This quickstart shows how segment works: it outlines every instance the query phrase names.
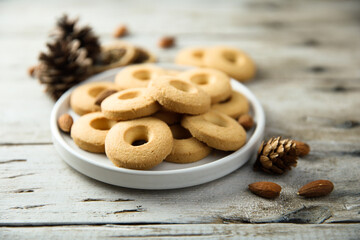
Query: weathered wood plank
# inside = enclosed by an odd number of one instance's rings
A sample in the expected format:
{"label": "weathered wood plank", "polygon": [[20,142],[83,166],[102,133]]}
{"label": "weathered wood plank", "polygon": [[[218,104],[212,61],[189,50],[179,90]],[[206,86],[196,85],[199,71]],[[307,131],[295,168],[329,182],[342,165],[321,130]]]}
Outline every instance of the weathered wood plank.
{"label": "weathered wood plank", "polygon": [[183,225],[145,225],[141,226],[137,225],[133,226],[112,225],[100,226],[67,226],[22,228],[24,227],[8,228],[0,228],[0,236],[3,239],[10,239],[14,240],[27,238],[30,239],[86,239],[115,239],[119,238],[126,239],[147,239],[151,238],[162,239],[245,239],[269,239],[288,240],[290,235],[292,239],[298,240],[303,239],[357,239],[360,234],[360,229],[359,224],[338,224],[314,225],[274,224],[267,225],[263,224],[254,225],[244,224],[230,224],[226,225],[212,224],[199,224]]}
{"label": "weathered wood plank", "polygon": [[[142,32],[153,33],[167,31],[174,32],[224,32],[236,30],[236,26],[254,27],[263,26],[267,28],[276,29],[294,26],[310,29],[322,25],[335,25],[345,23],[356,25],[355,20],[359,10],[356,6],[356,1],[349,1],[345,3],[337,1],[326,1],[328,2],[315,1],[311,3],[300,1],[271,1],[272,7],[264,1],[230,1],[226,3],[215,1],[199,1],[195,3],[189,0],[180,2],[167,3],[167,1],[154,1],[150,3],[146,1],[108,1],[106,5],[93,1],[77,1],[77,3],[68,0],[55,3],[50,3],[46,1],[38,1],[34,3],[22,2],[20,9],[18,3],[3,2],[1,14],[6,16],[7,23],[2,21],[0,26],[8,29],[13,32],[20,29],[28,31],[43,31],[42,26],[50,26],[51,22],[42,19],[54,19],[54,13],[70,12],[84,17],[86,22],[94,21],[94,26],[105,32],[113,30],[112,27],[117,24],[114,20],[120,20],[134,24],[134,28]],[[31,28],[27,28],[18,22],[29,19],[33,24]],[[14,15],[11,15],[11,11],[16,11],[23,15],[21,20]],[[219,30],[218,26],[224,27]]]}
{"label": "weathered wood plank", "polygon": [[[0,167],[0,224],[11,223],[52,223],[103,222],[134,223],[138,222],[151,223],[193,223],[246,222],[296,222],[311,223],[353,221],[360,221],[359,211],[360,207],[359,195],[360,187],[358,172],[350,169],[357,169],[360,157],[356,144],[329,143],[316,141],[309,141],[313,151],[309,156],[299,161],[298,167],[283,176],[272,176],[252,171],[252,164],[247,164],[242,168],[223,178],[207,184],[178,190],[156,191],[135,190],[117,187],[101,183],[86,177],[74,171],[59,158],[51,145],[33,146],[10,146],[0,147],[1,162]],[[305,199],[297,196],[296,192],[304,184],[315,179],[329,179],[335,183],[335,191],[327,197],[315,199]],[[247,189],[247,185],[253,182],[266,180],[273,181],[284,187],[281,196],[275,200],[268,200],[260,198],[250,193]],[[7,161],[19,158],[27,161]],[[283,219],[287,213],[288,217]]]}

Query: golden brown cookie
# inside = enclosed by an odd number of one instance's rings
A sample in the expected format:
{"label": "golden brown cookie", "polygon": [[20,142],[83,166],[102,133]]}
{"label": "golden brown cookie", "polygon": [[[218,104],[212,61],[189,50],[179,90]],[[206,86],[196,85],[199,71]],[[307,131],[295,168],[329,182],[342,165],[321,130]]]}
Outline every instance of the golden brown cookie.
{"label": "golden brown cookie", "polygon": [[128,43],[120,41],[116,41],[110,44],[104,45],[101,48],[101,53],[100,57],[103,64],[101,65],[94,65],[92,70],[95,73],[101,72],[106,70],[123,66],[130,64],[135,59],[137,52],[136,47]]}
{"label": "golden brown cookie", "polygon": [[143,118],[134,120],[120,122],[111,129],[108,134],[105,141],[105,148],[107,157],[113,162],[113,164],[119,167],[142,170],[149,169],[161,163],[172,150],[173,142],[171,131],[167,124],[160,120],[152,117]]}
{"label": "golden brown cookie", "polygon": [[240,93],[236,91],[232,91],[231,97],[222,102],[212,105],[211,109],[214,110],[221,112],[233,118],[238,118],[240,115],[245,114],[249,112],[249,103],[246,97]]}
{"label": "golden brown cookie", "polygon": [[210,109],[210,96],[203,90],[197,86],[181,78],[173,76],[159,76],[161,77],[152,80],[149,85],[150,90],[153,97],[156,100],[165,108],[171,111],[179,113],[194,114],[200,114],[205,112]]}
{"label": "golden brown cookie", "polygon": [[205,68],[197,68],[193,69],[183,72],[179,76],[195,84],[201,88],[210,95],[212,104],[222,101],[230,97],[231,91],[230,79],[227,75],[220,71],[215,69]]}
{"label": "golden brown cookie", "polygon": [[176,70],[165,70],[165,75],[172,76],[177,76],[183,72]]}
{"label": "golden brown cookie", "polygon": [[100,111],[100,106],[96,105],[95,102],[99,94],[106,90],[112,89],[119,90],[119,87],[114,84],[115,83],[109,82],[90,82],[92,83],[88,83],[81,85],[74,90],[71,94],[70,101],[70,105],[74,112],[80,115],[81,115],[92,112]]}
{"label": "golden brown cookie", "polygon": [[209,146],[219,150],[228,151],[233,151],[237,150],[243,146],[246,142],[246,132],[241,125],[236,122],[235,120],[224,114],[216,111],[209,111],[207,113],[195,116],[184,116],[181,122],[182,126],[189,130],[192,136],[205,143]]}
{"label": "golden brown cookie", "polygon": [[193,66],[204,67],[205,66],[204,59],[204,54],[206,50],[206,48],[200,47],[188,47],[190,48],[185,48],[179,51],[175,59],[175,63],[183,65],[189,65]]}
{"label": "golden brown cookie", "polygon": [[165,74],[165,71],[161,68],[154,65],[148,64],[137,64],[139,65],[134,65],[123,68],[116,76],[115,79],[115,84],[121,88],[124,89],[143,87],[147,87],[150,81],[153,79]]}
{"label": "golden brown cookie", "polygon": [[174,139],[173,143],[173,147],[171,152],[165,159],[165,161],[176,163],[189,163],[198,161],[204,158],[211,153],[211,149],[207,145],[199,141],[195,138],[191,136],[190,132],[179,125],[171,125],[170,128]]}
{"label": "golden brown cookie", "polygon": [[253,61],[247,54],[236,48],[229,47],[223,46],[217,46],[219,47],[214,47],[207,49],[204,55],[204,62],[206,66],[220,70],[226,73],[237,80],[242,82],[246,82],[250,80],[254,77],[255,73],[255,65]]}
{"label": "golden brown cookie", "polygon": [[104,115],[108,118],[114,120],[128,120],[148,116],[154,113],[160,109],[160,105],[151,97],[148,88],[134,88],[123,90],[112,95],[104,100],[101,104],[101,110]]}
{"label": "golden brown cookie", "polygon": [[116,121],[109,120],[100,112],[96,112],[94,113],[89,113],[82,116],[76,120],[71,129],[71,136],[77,146],[78,145],[81,149],[91,152],[98,153],[105,153],[105,139],[108,132],[111,127],[116,124]]}

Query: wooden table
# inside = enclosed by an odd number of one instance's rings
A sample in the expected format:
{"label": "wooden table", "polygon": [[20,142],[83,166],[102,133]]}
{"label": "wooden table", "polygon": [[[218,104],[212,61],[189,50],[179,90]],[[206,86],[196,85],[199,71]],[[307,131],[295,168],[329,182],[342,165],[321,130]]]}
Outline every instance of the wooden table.
{"label": "wooden table", "polygon": [[[360,239],[360,78],[360,4],[356,1],[279,1],[275,0],[215,1],[109,1],[81,0],[82,1],[0,1],[0,182],[0,239],[58,239],[151,238],[188,239],[199,237],[206,239],[290,239]],[[298,167],[283,176],[275,176],[254,172],[251,163],[218,180],[199,186],[176,190],[156,191],[135,190],[111,186],[83,176],[63,162],[53,147],[49,126],[49,116],[54,103],[41,91],[43,87],[27,75],[26,68],[35,64],[39,51],[44,50],[48,33],[55,21],[64,12],[81,17],[81,23],[89,23],[99,35],[103,43],[110,42],[113,30],[120,23],[126,23],[132,32],[124,40],[146,47],[155,53],[161,62],[172,62],[179,49],[189,46],[231,45],[243,49],[253,57],[259,69],[256,79],[247,85],[261,101],[266,113],[266,137],[282,136],[305,141],[311,146],[311,154],[299,160]],[[322,198],[304,199],[296,195],[297,189],[308,181],[327,178],[335,183],[335,190],[331,195]],[[284,187],[281,196],[274,200],[266,200],[252,194],[246,189],[249,183],[262,180],[273,181]],[[158,39],[165,35],[174,35],[177,41],[177,46],[166,51],[157,47]]]}

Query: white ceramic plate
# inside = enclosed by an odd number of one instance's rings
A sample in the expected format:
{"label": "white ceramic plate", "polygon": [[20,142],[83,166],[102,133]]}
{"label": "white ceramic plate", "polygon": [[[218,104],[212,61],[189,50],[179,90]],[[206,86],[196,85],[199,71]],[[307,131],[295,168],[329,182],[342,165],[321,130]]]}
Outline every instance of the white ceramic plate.
{"label": "white ceramic plate", "polygon": [[[111,184],[124,187],[142,189],[172,189],[192,186],[208,182],[224,176],[234,171],[246,163],[255,153],[263,138],[265,123],[265,119],[264,112],[259,102],[249,89],[240,83],[232,79],[231,82],[233,89],[242,93],[248,98],[251,106],[251,111],[257,126],[247,134],[247,143],[240,149],[234,152],[228,152],[214,151],[207,157],[195,163],[183,164],[164,162],[150,170],[134,170],[116,167],[111,162],[104,154],[96,154],[87,152],[77,147],[68,134],[64,134],[58,129],[57,122],[58,117],[64,113],[69,113],[75,120],[79,117],[70,109],[70,95],[73,89],[66,92],[56,103],[52,111],[50,122],[52,135],[55,148],[63,159],[72,167],[83,174],[100,181]],[[95,81],[112,81],[120,68],[101,73],[90,78],[85,83]],[[158,64],[165,69],[183,70],[188,68],[171,64]]]}

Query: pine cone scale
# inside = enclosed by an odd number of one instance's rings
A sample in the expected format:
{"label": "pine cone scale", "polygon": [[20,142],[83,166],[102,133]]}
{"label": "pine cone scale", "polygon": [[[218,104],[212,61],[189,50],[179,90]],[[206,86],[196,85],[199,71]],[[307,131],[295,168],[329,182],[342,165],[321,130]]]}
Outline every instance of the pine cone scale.
{"label": "pine cone scale", "polygon": [[272,160],[271,162],[269,158],[265,156],[261,156],[260,159],[260,161],[263,167],[267,168],[271,168],[272,166]]}

